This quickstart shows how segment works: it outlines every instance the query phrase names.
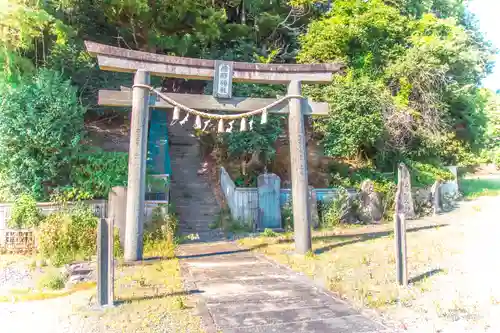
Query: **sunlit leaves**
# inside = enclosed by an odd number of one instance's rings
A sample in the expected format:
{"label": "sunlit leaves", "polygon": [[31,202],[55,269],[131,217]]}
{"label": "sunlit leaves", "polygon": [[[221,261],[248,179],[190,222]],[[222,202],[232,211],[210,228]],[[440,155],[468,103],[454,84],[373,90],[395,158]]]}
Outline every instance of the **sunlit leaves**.
{"label": "sunlit leaves", "polygon": [[[465,19],[465,11],[460,0],[430,0],[424,1],[402,0],[387,1],[377,0],[357,1],[337,0],[332,3],[332,9],[322,18],[311,23],[307,34],[301,37],[302,48],[298,60],[302,62],[329,62],[342,61],[348,66],[349,80],[356,83],[343,87],[338,80],[329,87],[315,88],[311,92],[319,98],[329,101],[332,112],[329,119],[322,121],[318,129],[324,136],[324,140],[329,153],[335,155],[362,155],[369,159],[376,155],[391,158],[400,154],[420,159],[439,159],[454,163],[472,149],[476,149],[483,144],[486,118],[482,106],[478,101],[479,94],[478,85],[490,69],[492,49]],[[445,147],[459,146],[459,157],[455,158],[454,153]],[[384,119],[380,123],[369,117],[379,114]],[[372,90],[378,89],[377,95],[365,90],[371,85]]]}
{"label": "sunlit leaves", "polygon": [[86,110],[79,105],[75,88],[71,86],[69,82],[62,79],[60,74],[46,70],[40,70],[33,79],[25,79],[15,87],[3,86],[0,96],[0,169],[2,169],[3,181],[2,187],[6,187],[11,194],[31,193],[38,199],[43,198],[49,189],[66,181],[65,176],[71,165],[71,160],[80,148],[80,139],[83,133],[83,116]]}

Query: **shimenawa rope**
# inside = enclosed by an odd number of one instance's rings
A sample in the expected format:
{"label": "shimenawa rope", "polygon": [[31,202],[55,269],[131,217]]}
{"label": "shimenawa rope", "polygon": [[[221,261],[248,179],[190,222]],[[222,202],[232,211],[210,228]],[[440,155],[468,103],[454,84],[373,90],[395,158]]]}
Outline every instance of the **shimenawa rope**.
{"label": "shimenawa rope", "polygon": [[161,98],[170,104],[179,108],[186,112],[204,118],[221,120],[219,119],[228,120],[232,120],[236,119],[245,118],[267,112],[267,110],[291,98],[305,98],[300,95],[287,95],[282,97],[268,105],[262,108],[247,112],[243,113],[226,115],[213,114],[199,111],[190,108],[178,102],[164,94],[159,91],[153,87],[148,85],[142,84],[134,84],[132,88],[137,87],[145,88],[157,94]]}

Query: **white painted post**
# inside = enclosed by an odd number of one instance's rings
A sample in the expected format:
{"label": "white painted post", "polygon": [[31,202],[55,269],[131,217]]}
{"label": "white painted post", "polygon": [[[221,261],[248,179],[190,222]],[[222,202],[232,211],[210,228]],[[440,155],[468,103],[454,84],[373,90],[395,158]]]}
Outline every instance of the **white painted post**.
{"label": "white painted post", "polygon": [[[143,236],[144,211],[147,145],[147,128],[149,112],[149,89],[140,87],[133,87],[133,94],[132,111],[131,120],[128,179],[126,218],[126,229],[125,236],[124,257],[125,261],[134,261],[142,259],[143,245],[142,234]],[[142,84],[149,85],[150,81],[150,76],[149,72],[138,70],[135,75],[134,84]]]}

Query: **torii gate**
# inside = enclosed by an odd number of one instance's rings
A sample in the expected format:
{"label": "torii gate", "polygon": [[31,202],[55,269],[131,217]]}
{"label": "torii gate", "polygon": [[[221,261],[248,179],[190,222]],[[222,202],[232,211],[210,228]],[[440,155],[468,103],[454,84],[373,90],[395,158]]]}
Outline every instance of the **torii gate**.
{"label": "torii gate", "polygon": [[[289,133],[295,245],[297,253],[304,254],[311,250],[311,216],[308,204],[308,182],[307,159],[304,124],[304,115],[314,115],[323,116],[328,114],[328,103],[316,103],[301,97],[301,82],[312,83],[328,83],[333,79],[333,75],[343,69],[342,64],[260,64],[240,62],[229,62],[169,56],[125,49],[86,41],[85,45],[89,53],[97,57],[100,69],[104,70],[135,73],[133,92],[103,90],[99,90],[99,105],[116,106],[132,106],[126,217],[125,260],[133,261],[142,259],[142,237],[146,167],[148,110],[150,105],[159,108],[172,108],[181,104],[191,109],[214,110],[255,113],[262,114],[269,112],[289,115]],[[209,80],[214,79],[217,83],[221,82],[219,69],[225,65],[229,70],[230,76],[228,81],[222,81],[226,86],[219,89],[215,96],[171,93],[160,94],[163,100],[150,103],[150,75],[190,79]],[[288,95],[278,100],[263,98],[231,98],[231,82],[233,81],[238,82],[288,84]]]}

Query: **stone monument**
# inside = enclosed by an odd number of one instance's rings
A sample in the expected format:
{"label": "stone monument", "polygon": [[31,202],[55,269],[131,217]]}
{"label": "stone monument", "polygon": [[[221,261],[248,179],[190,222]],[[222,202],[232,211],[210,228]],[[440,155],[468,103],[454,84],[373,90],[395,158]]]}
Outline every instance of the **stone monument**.
{"label": "stone monument", "polygon": [[399,168],[401,187],[400,200],[401,198],[401,214],[404,214],[405,219],[411,219],[416,217],[413,200],[411,186],[411,179],[409,171],[405,164],[400,163]]}
{"label": "stone monument", "polygon": [[360,198],[360,205],[363,222],[372,222],[379,223],[383,216],[383,208],[382,201],[381,197],[379,193],[375,192],[373,182],[368,179],[363,181],[361,185]]}

